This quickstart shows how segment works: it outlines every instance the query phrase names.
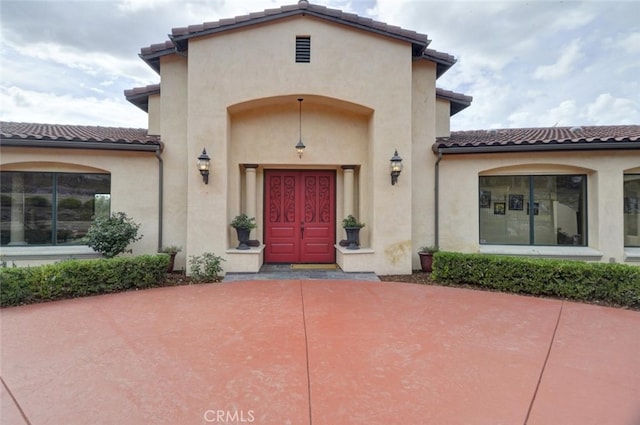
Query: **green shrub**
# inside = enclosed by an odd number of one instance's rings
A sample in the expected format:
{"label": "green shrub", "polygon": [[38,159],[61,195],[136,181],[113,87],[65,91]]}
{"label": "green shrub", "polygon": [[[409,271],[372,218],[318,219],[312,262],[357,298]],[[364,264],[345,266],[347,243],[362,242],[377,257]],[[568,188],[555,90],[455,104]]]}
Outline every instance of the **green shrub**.
{"label": "green shrub", "polygon": [[441,283],[465,283],[502,291],[538,295],[555,296],[569,299],[589,301],[600,301],[628,307],[640,307],[640,267],[620,264],[590,263],[576,261],[526,258],[491,255],[439,252],[434,255],[432,278]]}
{"label": "green shrub", "polygon": [[164,281],[169,260],[169,256],[160,254],[107,259],[87,260],[71,260],[53,264],[34,267],[6,268],[0,268],[0,303],[2,307],[46,301],[109,293],[132,289],[140,289],[156,286]]}
{"label": "green shrub", "polygon": [[123,212],[117,212],[108,217],[97,217],[88,230],[86,237],[87,239],[87,245],[107,258],[112,258],[126,251],[128,245],[141,239],[142,235],[138,236],[138,231],[141,225],[136,223]]}
{"label": "green shrub", "polygon": [[214,253],[208,252],[200,256],[191,256],[189,263],[191,270],[191,277],[197,281],[206,281],[210,282],[218,280],[218,274],[223,271],[221,264],[225,260],[221,257],[217,256]]}

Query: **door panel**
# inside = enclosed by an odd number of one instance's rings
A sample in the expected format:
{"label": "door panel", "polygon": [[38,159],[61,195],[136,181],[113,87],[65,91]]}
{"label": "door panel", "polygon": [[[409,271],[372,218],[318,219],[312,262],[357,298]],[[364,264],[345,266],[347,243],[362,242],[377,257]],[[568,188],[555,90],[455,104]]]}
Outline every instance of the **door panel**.
{"label": "door panel", "polygon": [[265,174],[265,261],[279,263],[335,263],[335,171],[305,171],[267,170]]}

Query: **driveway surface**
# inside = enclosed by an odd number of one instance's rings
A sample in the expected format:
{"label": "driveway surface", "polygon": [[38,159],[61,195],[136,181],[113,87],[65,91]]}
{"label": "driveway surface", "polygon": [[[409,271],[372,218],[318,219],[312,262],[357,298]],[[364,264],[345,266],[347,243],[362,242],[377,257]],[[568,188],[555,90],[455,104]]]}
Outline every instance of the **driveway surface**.
{"label": "driveway surface", "polygon": [[435,286],[382,282],[303,280],[238,282],[162,288],[5,309],[1,310],[1,424],[256,424],[327,425],[374,424],[495,425],[499,424],[640,425],[640,312],[553,300]]}

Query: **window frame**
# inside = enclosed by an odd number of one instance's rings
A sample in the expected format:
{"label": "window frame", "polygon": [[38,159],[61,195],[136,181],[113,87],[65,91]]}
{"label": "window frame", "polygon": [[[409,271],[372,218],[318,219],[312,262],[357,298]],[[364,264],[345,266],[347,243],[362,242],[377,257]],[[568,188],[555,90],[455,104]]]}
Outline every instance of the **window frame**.
{"label": "window frame", "polygon": [[[500,174],[478,175],[478,183],[477,200],[476,204],[478,221],[478,230],[477,241],[480,246],[503,246],[526,247],[547,247],[584,248],[589,246],[589,239],[588,192],[588,175],[585,173],[563,173],[551,174],[547,173],[541,174]],[[583,178],[584,184],[582,189],[584,192],[584,198],[582,202],[584,210],[582,243],[574,245],[572,244],[551,244],[535,243],[535,210],[536,206],[534,177],[562,177],[564,176],[579,176]],[[528,198],[529,209],[523,208],[527,211],[528,221],[528,237],[529,243],[490,242],[482,242],[482,222],[481,193],[487,189],[482,189],[481,178],[502,177],[508,178],[525,177],[528,181],[528,189],[526,194]],[[507,199],[505,208],[508,206],[509,200]],[[493,210],[493,204],[489,207]]]}
{"label": "window frame", "polygon": [[[51,181],[51,192],[47,194],[51,196],[51,213],[50,217],[51,223],[51,227],[48,243],[26,243],[15,246],[31,249],[46,247],[79,246],[86,246],[88,244],[77,241],[68,243],[58,242],[58,231],[59,225],[58,221],[59,205],[60,199],[65,199],[58,193],[59,177],[63,175],[100,176],[108,176],[109,180],[109,195],[111,196],[112,189],[111,178],[111,173],[102,172],[83,172],[61,171],[30,171],[8,170],[0,172],[0,176],[6,173],[19,173],[23,175],[35,175],[37,174],[50,175]],[[2,244],[3,249],[14,246],[10,244]],[[108,215],[111,215],[111,201],[109,201]],[[11,219],[9,222],[9,229],[11,226]]]}
{"label": "window frame", "polygon": [[[626,180],[624,179],[628,176],[636,176],[640,178],[640,172],[632,172],[630,173],[624,173],[623,176],[623,221],[622,225],[623,229],[623,242],[624,248],[640,248],[640,243],[636,245],[631,245],[627,244],[626,239],[627,241],[627,235],[626,231],[627,225],[626,221],[627,219],[627,214],[624,210],[627,208],[626,204],[625,187]],[[636,202],[640,202],[640,192],[636,198]],[[636,208],[637,210],[640,206],[636,204]],[[640,236],[640,227],[638,230]],[[636,214],[640,214],[639,210]]]}

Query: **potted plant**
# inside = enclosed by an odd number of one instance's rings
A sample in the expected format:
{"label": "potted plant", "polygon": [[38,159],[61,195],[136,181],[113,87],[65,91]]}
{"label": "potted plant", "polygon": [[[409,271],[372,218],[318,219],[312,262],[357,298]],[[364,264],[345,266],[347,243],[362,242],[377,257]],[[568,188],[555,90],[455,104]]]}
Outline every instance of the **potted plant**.
{"label": "potted plant", "polygon": [[161,253],[165,253],[169,255],[170,257],[170,261],[167,270],[168,273],[170,273],[174,270],[175,258],[178,252],[179,252],[183,249],[180,247],[175,245],[171,245],[162,248]]}
{"label": "potted plant", "polygon": [[424,246],[419,249],[418,253],[420,258],[421,268],[423,272],[432,272],[433,254],[439,250],[436,246]]}
{"label": "potted plant", "polygon": [[235,217],[230,226],[236,229],[238,239],[240,243],[236,249],[241,250],[246,250],[251,249],[247,243],[249,241],[250,235],[251,230],[257,227],[254,217],[249,217],[244,213]]}
{"label": "potted plant", "polygon": [[359,233],[361,228],[365,227],[365,224],[360,222],[352,215],[348,215],[342,222],[343,227],[346,231],[348,244],[347,249],[354,250],[359,248]]}

